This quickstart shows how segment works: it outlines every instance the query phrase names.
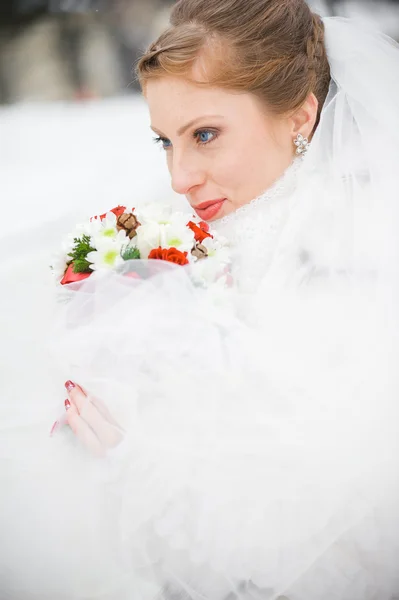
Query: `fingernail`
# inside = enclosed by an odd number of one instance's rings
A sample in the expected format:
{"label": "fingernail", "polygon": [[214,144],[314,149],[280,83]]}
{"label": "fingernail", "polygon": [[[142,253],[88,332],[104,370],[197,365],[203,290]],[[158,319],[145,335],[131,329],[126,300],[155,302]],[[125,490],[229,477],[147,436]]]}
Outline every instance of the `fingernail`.
{"label": "fingernail", "polygon": [[56,432],[60,425],[60,422],[58,421],[56,421],[53,425],[50,432],[50,436],[51,436]]}
{"label": "fingernail", "polygon": [[64,385],[68,392],[69,392],[76,387],[74,383],[72,381],[68,380]]}
{"label": "fingernail", "polygon": [[70,403],[69,399],[66,399],[64,403],[65,407],[65,409],[68,411],[69,410],[71,406],[71,401]]}

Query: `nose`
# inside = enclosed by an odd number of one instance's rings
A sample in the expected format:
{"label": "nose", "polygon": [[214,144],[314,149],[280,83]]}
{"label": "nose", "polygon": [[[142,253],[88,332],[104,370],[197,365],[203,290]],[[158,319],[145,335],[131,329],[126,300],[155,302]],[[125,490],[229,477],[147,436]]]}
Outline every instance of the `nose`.
{"label": "nose", "polygon": [[205,179],[205,174],[198,161],[193,157],[190,159],[181,155],[177,155],[175,151],[170,168],[172,189],[179,194],[187,195],[192,188],[202,184]]}

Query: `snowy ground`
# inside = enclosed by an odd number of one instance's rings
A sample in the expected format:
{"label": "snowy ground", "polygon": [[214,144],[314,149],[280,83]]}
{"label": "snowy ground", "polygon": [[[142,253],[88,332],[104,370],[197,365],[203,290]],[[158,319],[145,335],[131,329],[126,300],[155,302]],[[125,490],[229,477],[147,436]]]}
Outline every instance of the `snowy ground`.
{"label": "snowy ground", "polygon": [[23,105],[1,109],[0,115],[0,201],[2,220],[0,239],[22,229],[65,215],[65,220],[74,222],[79,216],[95,214],[118,204],[126,203],[132,205],[139,201],[164,197],[177,197],[172,194],[163,151],[153,144],[153,134],[149,127],[149,117],[144,101],[138,96],[107,101],[79,104]]}

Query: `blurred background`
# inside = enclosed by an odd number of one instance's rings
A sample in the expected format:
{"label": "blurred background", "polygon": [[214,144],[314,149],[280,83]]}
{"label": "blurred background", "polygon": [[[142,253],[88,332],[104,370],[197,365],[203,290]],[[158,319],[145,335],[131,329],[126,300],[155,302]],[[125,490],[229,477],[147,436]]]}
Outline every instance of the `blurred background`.
{"label": "blurred background", "polygon": [[138,55],[167,23],[169,11],[173,0],[2,0],[0,16],[0,101],[4,104],[30,101],[78,101],[134,93],[138,89],[132,75],[132,67]]}
{"label": "blurred background", "polygon": [[[43,211],[49,219],[77,208],[86,211],[125,202],[134,197],[148,197],[169,192],[168,178],[162,154],[152,143],[147,112],[133,74],[133,66],[138,56],[167,24],[169,12],[174,0],[0,0],[0,207],[23,207],[25,220],[31,223],[43,218]],[[312,7],[323,15],[355,16],[368,21],[399,41],[399,0],[309,0]],[[14,228],[22,227],[23,218],[15,221]]]}
{"label": "blurred background", "polygon": [[[132,74],[132,68],[138,56],[166,24],[173,0],[2,0],[0,11],[0,104],[8,104],[24,102],[82,101],[137,93],[137,85]],[[371,20],[381,29],[399,40],[399,0],[310,0],[310,4],[323,15],[355,16]]]}
{"label": "blurred background", "polygon": [[[82,101],[137,93],[137,85],[132,74],[132,68],[138,56],[166,24],[173,0],[2,0],[0,11],[0,104],[8,104],[24,102]],[[389,35],[399,39],[399,0],[311,0],[311,4],[322,14],[353,16],[371,20]]]}

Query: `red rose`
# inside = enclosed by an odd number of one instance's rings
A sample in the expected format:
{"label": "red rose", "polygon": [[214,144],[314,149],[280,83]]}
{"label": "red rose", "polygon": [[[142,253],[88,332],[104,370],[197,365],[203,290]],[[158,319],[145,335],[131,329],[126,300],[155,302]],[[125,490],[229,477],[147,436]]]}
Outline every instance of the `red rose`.
{"label": "red rose", "polygon": [[167,261],[176,264],[184,266],[189,263],[187,256],[187,252],[182,252],[174,248],[167,249],[163,249],[160,247],[151,251],[148,257],[150,259],[154,259]]}
{"label": "red rose", "polygon": [[81,281],[89,277],[90,277],[91,273],[75,273],[73,269],[73,263],[71,263],[66,270],[64,275],[61,281],[61,285],[64,285]]}
{"label": "red rose", "polygon": [[200,243],[202,243],[205,238],[212,237],[209,233],[208,234],[209,229],[208,225],[204,222],[199,223],[201,226],[196,225],[194,222],[190,221],[187,226],[194,232],[195,240]]}

